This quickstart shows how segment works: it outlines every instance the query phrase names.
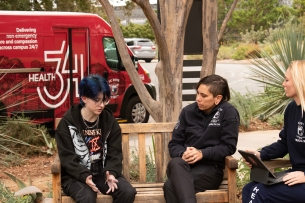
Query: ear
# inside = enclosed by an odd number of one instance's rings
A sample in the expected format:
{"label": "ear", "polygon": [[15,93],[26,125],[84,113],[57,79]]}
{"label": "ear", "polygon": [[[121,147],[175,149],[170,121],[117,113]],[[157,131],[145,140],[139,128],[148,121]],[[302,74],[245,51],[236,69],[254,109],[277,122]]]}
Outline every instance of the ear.
{"label": "ear", "polygon": [[81,98],[84,103],[85,105],[86,103],[88,98],[85,96],[81,96]]}
{"label": "ear", "polygon": [[214,101],[215,105],[218,105],[221,101],[223,97],[222,95],[216,95],[218,96],[214,97]]}

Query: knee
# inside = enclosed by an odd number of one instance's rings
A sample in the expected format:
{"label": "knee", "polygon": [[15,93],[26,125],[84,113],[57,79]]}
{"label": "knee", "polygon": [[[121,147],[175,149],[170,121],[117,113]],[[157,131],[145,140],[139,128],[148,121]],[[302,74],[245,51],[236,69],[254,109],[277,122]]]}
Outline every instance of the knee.
{"label": "knee", "polygon": [[124,188],[123,192],[122,190],[122,195],[126,197],[127,198],[134,198],[137,193],[136,189],[130,185],[130,186]]}
{"label": "knee", "polygon": [[242,192],[242,201],[245,202],[248,200],[251,195],[254,190],[255,192],[255,189],[259,187],[259,186],[260,185],[255,182],[251,182],[247,184],[243,187]]}
{"label": "knee", "polygon": [[171,159],[169,163],[168,162],[168,167],[170,168],[179,166],[184,165],[188,165],[187,162],[185,162],[182,158],[178,157],[174,157],[176,158]]}
{"label": "knee", "polygon": [[85,193],[83,193],[80,195],[79,196],[77,199],[78,201],[76,202],[82,203],[86,203],[90,202],[91,203],[95,203],[96,201],[97,196],[95,192],[91,191],[93,192],[89,192],[89,191]]}
{"label": "knee", "polygon": [[171,188],[171,184],[169,179],[167,179],[164,184],[163,187],[163,189],[164,193],[170,189]]}

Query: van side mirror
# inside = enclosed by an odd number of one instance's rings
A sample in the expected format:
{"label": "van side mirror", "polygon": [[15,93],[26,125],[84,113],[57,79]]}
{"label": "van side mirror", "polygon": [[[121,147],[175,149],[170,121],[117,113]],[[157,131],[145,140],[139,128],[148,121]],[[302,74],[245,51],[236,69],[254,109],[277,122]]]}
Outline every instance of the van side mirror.
{"label": "van side mirror", "polygon": [[134,56],[134,61],[133,61],[136,69],[138,72],[138,57]]}

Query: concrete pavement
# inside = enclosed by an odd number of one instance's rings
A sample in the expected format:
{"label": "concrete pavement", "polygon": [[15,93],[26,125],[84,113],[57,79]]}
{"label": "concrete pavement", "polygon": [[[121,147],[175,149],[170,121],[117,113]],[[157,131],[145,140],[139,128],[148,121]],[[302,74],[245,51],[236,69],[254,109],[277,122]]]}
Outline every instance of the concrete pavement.
{"label": "concrete pavement", "polygon": [[[279,138],[279,134],[280,130],[269,130],[267,131],[261,131],[243,132],[239,133],[237,148],[238,149],[245,150],[247,149],[252,150],[256,150],[272,143],[278,140]],[[236,153],[232,156],[238,159],[242,157],[241,156],[236,150]]]}

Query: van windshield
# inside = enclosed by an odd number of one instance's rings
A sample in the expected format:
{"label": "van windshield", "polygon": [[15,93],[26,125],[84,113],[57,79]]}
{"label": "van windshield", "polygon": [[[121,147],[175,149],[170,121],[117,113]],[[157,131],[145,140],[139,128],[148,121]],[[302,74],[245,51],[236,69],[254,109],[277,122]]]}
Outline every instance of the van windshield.
{"label": "van windshield", "polygon": [[116,45],[114,38],[110,37],[104,37],[103,40],[103,44],[105,56],[106,61],[108,66],[113,70],[119,70],[119,64],[120,66],[118,53]]}

